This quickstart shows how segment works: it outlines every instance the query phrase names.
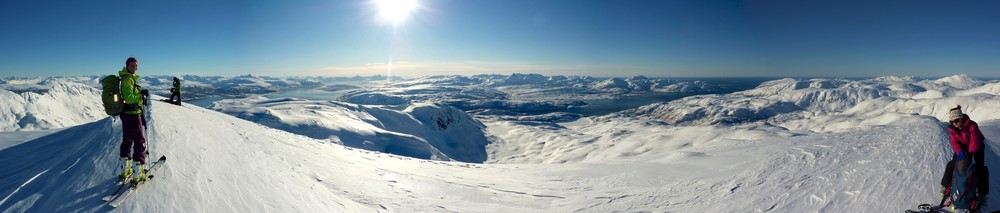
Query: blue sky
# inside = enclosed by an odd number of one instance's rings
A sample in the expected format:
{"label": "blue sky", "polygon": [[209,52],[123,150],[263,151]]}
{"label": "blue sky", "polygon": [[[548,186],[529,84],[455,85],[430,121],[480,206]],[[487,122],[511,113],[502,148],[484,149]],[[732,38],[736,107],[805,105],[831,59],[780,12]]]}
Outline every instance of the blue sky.
{"label": "blue sky", "polygon": [[415,76],[442,74],[466,74],[527,72],[564,75],[680,77],[747,76],[788,77],[864,77],[890,75],[943,76],[965,73],[973,76],[1000,77],[1000,1],[779,1],[749,0],[743,1],[661,0],[651,1],[513,0],[417,0],[419,6],[405,22],[395,25],[381,22],[375,1],[292,0],[286,1],[130,1],[108,0],[86,1],[7,0],[0,3],[0,76],[65,76],[105,74],[120,70],[126,57],[135,56],[140,60],[140,75],[166,75],[189,74],[226,76],[248,74],[283,76],[306,75],[342,76],[388,74],[388,63],[392,60],[392,75]]}

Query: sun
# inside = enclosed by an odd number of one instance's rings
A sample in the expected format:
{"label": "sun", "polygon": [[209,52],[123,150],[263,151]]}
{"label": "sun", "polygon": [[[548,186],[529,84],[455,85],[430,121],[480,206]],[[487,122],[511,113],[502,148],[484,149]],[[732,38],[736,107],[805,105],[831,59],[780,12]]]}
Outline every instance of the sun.
{"label": "sun", "polygon": [[402,23],[417,9],[418,5],[416,0],[374,0],[375,5],[377,6],[378,12],[378,16],[382,23],[391,23],[396,26]]}

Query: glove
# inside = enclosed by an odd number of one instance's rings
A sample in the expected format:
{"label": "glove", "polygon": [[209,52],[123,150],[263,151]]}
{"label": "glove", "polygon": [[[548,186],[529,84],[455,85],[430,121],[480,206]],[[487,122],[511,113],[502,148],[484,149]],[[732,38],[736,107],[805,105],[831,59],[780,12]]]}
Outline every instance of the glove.
{"label": "glove", "polygon": [[148,102],[149,94],[148,90],[142,89],[144,90],[140,90],[140,94],[142,97],[142,105],[147,106],[149,105],[149,100]]}
{"label": "glove", "polygon": [[964,160],[966,157],[966,155],[964,151],[961,151],[956,154],[956,160]]}

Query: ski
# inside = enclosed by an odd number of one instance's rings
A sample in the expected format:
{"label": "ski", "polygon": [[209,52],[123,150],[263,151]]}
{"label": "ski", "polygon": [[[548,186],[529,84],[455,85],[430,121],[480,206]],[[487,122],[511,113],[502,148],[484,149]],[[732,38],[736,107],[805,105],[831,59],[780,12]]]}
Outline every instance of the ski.
{"label": "ski", "polygon": [[164,102],[179,106],[181,106],[181,102],[180,101],[165,99],[160,99],[158,100]]}
{"label": "ski", "polygon": [[139,188],[147,182],[151,180],[155,177],[153,174],[156,171],[165,163],[166,157],[162,156],[155,162],[150,166],[147,172],[147,179],[141,182],[133,184],[127,184],[126,189],[121,193],[111,199],[112,200],[107,204],[113,208],[117,208],[119,206]]}
{"label": "ski", "polygon": [[117,184],[118,188],[114,190],[111,194],[106,196],[102,198],[102,201],[109,202],[122,193],[128,187],[125,187],[129,184],[120,179],[117,182]]}

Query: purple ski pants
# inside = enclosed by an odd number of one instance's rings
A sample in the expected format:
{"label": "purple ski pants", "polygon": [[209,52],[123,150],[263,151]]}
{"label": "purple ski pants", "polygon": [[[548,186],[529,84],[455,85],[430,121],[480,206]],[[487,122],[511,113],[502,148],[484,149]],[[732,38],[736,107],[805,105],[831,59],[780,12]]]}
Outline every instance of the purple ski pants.
{"label": "purple ski pants", "polygon": [[140,115],[123,114],[120,115],[122,122],[123,139],[120,148],[120,157],[130,157],[130,150],[131,152],[131,159],[140,162],[145,162],[146,141],[143,134],[143,129]]}

